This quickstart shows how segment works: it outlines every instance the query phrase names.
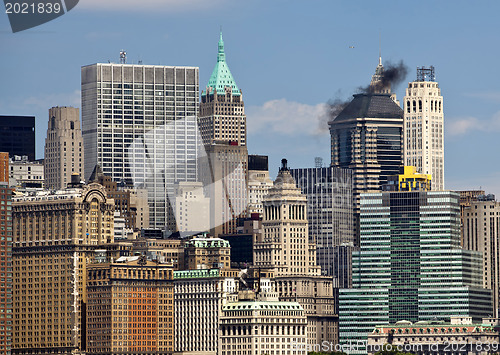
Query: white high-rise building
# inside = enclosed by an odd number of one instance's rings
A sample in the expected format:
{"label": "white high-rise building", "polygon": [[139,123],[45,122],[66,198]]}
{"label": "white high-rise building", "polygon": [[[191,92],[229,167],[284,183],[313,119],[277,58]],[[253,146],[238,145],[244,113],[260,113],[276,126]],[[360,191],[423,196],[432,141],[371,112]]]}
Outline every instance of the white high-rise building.
{"label": "white high-rise building", "polygon": [[432,190],[444,190],[444,127],[443,98],[439,86],[435,79],[434,66],[429,68],[417,68],[417,80],[409,83],[404,100],[404,166],[416,166],[418,173],[431,174],[432,178]]}
{"label": "white high-rise building", "polygon": [[182,181],[196,181],[198,172],[198,148],[201,141],[196,122],[199,105],[199,69],[195,67],[183,67],[103,63],[99,63],[82,67],[81,73],[82,85],[82,126],[85,151],[85,177],[88,178],[97,164],[101,167],[103,172],[115,181],[147,189],[148,193],[150,228],[155,228],[176,230],[172,200],[175,196],[175,183]]}

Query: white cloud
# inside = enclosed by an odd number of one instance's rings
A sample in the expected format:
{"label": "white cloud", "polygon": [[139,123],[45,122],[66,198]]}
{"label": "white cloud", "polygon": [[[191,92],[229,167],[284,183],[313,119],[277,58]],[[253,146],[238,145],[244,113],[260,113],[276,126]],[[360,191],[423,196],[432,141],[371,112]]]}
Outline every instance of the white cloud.
{"label": "white cloud", "polygon": [[265,102],[262,106],[251,106],[247,107],[246,111],[249,133],[267,132],[271,132],[289,135],[302,135],[306,133],[310,135],[316,135],[329,132],[326,124],[327,118],[327,104],[322,104],[310,105],[282,99],[277,99]]}
{"label": "white cloud", "polygon": [[172,12],[193,11],[198,11],[216,7],[227,0],[213,0],[209,1],[203,0],[127,0],[81,0],[78,4],[78,9],[102,10],[125,11],[131,11],[138,12],[155,10],[156,11]]}
{"label": "white cloud", "polygon": [[445,128],[447,135],[452,136],[460,136],[473,131],[492,132],[496,132],[500,131],[500,111],[493,115],[490,119],[486,120],[480,120],[475,117],[468,117],[449,119],[445,119]]}

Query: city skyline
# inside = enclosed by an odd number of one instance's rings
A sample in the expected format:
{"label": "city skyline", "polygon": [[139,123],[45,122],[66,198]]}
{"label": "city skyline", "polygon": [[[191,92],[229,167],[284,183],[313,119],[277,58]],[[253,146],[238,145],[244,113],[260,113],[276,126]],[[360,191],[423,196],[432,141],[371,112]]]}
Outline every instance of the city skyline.
{"label": "city skyline", "polygon": [[[499,110],[500,92],[497,88],[497,79],[500,69],[494,64],[499,50],[494,47],[496,22],[493,17],[500,5],[473,5],[464,2],[422,3],[417,13],[410,3],[388,2],[383,5],[366,2],[357,3],[317,1],[313,4],[258,1],[242,4],[219,0],[209,6],[198,0],[161,2],[152,0],[141,2],[141,9],[131,6],[134,2],[108,0],[105,5],[97,1],[88,0],[81,3],[67,15],[34,29],[15,34],[11,33],[6,14],[0,16],[0,44],[6,54],[1,58],[3,77],[8,84],[1,87],[0,112],[5,115],[36,115],[36,158],[42,158],[49,107],[69,105],[80,108],[80,67],[93,63],[119,60],[119,50],[128,51],[128,63],[137,63],[200,67],[200,91],[208,80],[217,54],[214,45],[222,24],[226,46],[227,62],[244,95],[248,120],[248,149],[251,154],[270,155],[270,177],[275,178],[281,157],[286,157],[293,168],[313,167],[315,156],[322,156],[325,165],[330,163],[328,129],[318,133],[324,105],[330,99],[349,99],[358,87],[367,85],[378,63],[379,31],[381,36],[383,63],[404,61],[409,70],[408,75],[394,90],[401,101],[407,83],[416,79],[416,67],[433,65],[444,98],[445,150],[445,188],[450,189],[476,189],[481,187],[488,192],[500,194],[499,170],[495,167],[494,151],[499,145],[495,136],[500,129]],[[437,19],[424,26],[417,25],[423,16]]]}

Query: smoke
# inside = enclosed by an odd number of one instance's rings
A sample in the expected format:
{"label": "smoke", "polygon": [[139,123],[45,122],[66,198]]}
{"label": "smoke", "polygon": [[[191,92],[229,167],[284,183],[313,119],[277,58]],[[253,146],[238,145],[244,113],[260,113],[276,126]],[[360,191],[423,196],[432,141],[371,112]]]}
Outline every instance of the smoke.
{"label": "smoke", "polygon": [[317,117],[318,121],[318,126],[316,132],[317,135],[321,135],[329,132],[329,124],[332,120],[336,118],[339,113],[349,104],[350,100],[344,99],[341,97],[343,96],[340,90],[338,90],[334,98],[329,100],[325,105],[325,110],[323,114]]}
{"label": "smoke", "polygon": [[358,88],[358,92],[363,93],[371,93],[379,91],[389,86],[390,86],[392,90],[403,81],[406,77],[408,73],[408,68],[401,59],[400,63],[394,64],[390,62],[386,62],[384,66],[384,70],[382,74],[381,80],[374,85],[370,85],[363,87]]}

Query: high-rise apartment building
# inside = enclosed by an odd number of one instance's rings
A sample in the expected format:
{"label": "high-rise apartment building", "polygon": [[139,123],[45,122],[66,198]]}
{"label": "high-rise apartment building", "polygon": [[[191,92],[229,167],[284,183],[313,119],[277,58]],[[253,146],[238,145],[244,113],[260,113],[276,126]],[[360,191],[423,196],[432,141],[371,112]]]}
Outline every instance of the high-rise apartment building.
{"label": "high-rise apartment building", "polygon": [[444,115],[443,98],[441,95],[441,91],[435,77],[434,66],[429,68],[417,68],[417,79],[409,83],[404,100],[404,164],[410,166],[415,166],[418,172],[432,175],[433,185],[433,190],[444,190]]}
{"label": "high-rise apartment building", "polygon": [[12,196],[13,190],[8,187],[8,182],[0,181],[0,225],[2,226],[0,229],[0,265],[3,269],[3,276],[0,280],[0,354],[5,355],[10,355],[12,346],[13,313],[12,278],[12,240],[13,236],[12,225]]}
{"label": "high-rise apartment building", "polygon": [[459,194],[448,191],[397,191],[391,192],[361,194],[361,227],[360,250],[353,253],[353,288],[339,290],[339,341],[344,344],[364,340],[378,324],[392,324],[404,320],[412,322],[436,320],[447,320],[451,316],[468,316],[478,319],[491,315],[491,291],[482,287],[482,266],[481,253],[460,248],[460,235]]}
{"label": "high-rise apartment building", "polygon": [[469,206],[464,208],[463,215],[463,248],[473,250],[483,253],[483,287],[491,290],[493,302],[493,316],[499,317],[500,311],[499,291],[500,283],[500,203],[495,200],[495,195],[479,195],[476,201],[471,201]]}
{"label": "high-rise apartment building", "polygon": [[323,341],[335,343],[338,341],[337,330],[338,318],[335,311],[336,303],[333,286],[333,278],[329,276],[321,276],[321,267],[316,264],[316,243],[313,236],[309,235],[307,204],[307,199],[298,187],[287,166],[287,160],[283,158],[281,167],[273,186],[263,201],[264,213],[262,223],[262,232],[256,233],[253,245],[254,251],[254,260],[253,273],[264,277],[274,278],[275,287],[280,301],[297,301],[304,309],[308,320],[307,331],[307,345],[321,344]]}
{"label": "high-rise apartment building", "polygon": [[[335,276],[339,283],[339,287],[348,288],[351,283],[349,270],[351,265],[349,256],[355,241],[353,210],[352,177],[352,170],[333,167],[324,167],[320,168],[306,168],[290,169],[290,173],[307,199],[307,215],[309,230],[309,235],[316,239],[317,262],[321,269],[323,275]],[[347,249],[344,254],[341,249]],[[342,255],[348,257],[343,259]]]}
{"label": "high-rise apartment building", "polygon": [[47,133],[45,144],[44,171],[45,171],[45,187],[49,189],[53,189],[57,190],[66,188],[67,184],[71,182],[71,174],[78,174],[83,177],[84,159],[84,154],[82,132],[80,125],[79,114],[79,109],[71,107],[53,107],[49,109],[49,117]]}
{"label": "high-rise apartment building", "polygon": [[173,330],[174,326],[173,301],[174,297],[173,272],[172,265],[164,264],[148,261],[143,257],[121,257],[113,262],[94,263],[87,267],[87,333],[87,354],[103,355],[108,354],[172,354],[174,349]]}
{"label": "high-rise apartment building", "polygon": [[200,113],[198,123],[209,162],[209,164],[202,169],[200,178],[208,188],[208,194],[211,200],[211,233],[214,235],[236,233],[237,218],[247,210],[247,187],[248,159],[246,129],[246,119],[242,92],[238,88],[226,62],[222,32],[218,44],[217,62],[205,90],[201,94]]}
{"label": "high-rise apartment building", "polygon": [[12,203],[13,239],[13,335],[12,354],[54,353],[71,354],[76,351],[85,350],[85,306],[87,302],[86,281],[86,267],[89,260],[94,259],[94,249],[113,243],[113,223],[114,201],[107,197],[105,188],[97,183],[50,193],[46,191],[14,197]]}
{"label": "high-rise apartment building", "polygon": [[171,200],[175,195],[175,183],[181,181],[196,181],[198,174],[198,152],[200,140],[197,124],[199,87],[199,71],[197,67],[184,67],[100,63],[82,67],[82,127],[85,152],[85,177],[88,178],[97,164],[101,167],[105,175],[110,176],[114,181],[148,189],[150,228],[176,230],[175,220]]}
{"label": "high-rise apartment building", "polygon": [[6,116],[0,115],[0,152],[7,152],[11,158],[15,155],[23,156],[27,156],[30,161],[35,161],[35,116]]}

